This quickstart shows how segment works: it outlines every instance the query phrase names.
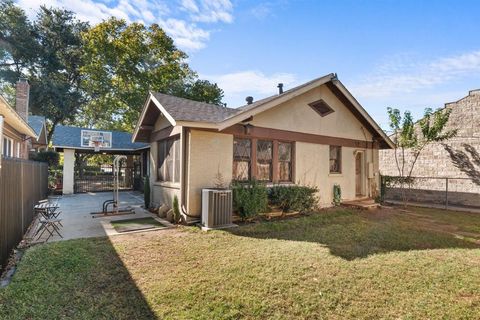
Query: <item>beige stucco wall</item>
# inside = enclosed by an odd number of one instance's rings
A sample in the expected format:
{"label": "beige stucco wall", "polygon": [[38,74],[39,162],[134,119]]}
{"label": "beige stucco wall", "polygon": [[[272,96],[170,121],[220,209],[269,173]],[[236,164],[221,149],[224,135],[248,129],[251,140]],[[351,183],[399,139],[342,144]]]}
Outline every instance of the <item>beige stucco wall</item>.
{"label": "beige stucco wall", "polygon": [[[319,190],[318,194],[320,206],[331,206],[333,198],[333,188],[334,184],[340,184],[343,200],[353,200],[356,198],[355,189],[355,154],[362,151],[364,159],[362,166],[364,177],[362,183],[362,188],[364,196],[375,196],[374,183],[378,183],[378,150],[354,148],[342,147],[342,173],[338,174],[330,174],[329,169],[329,146],[309,143],[296,142],[296,182],[303,185],[316,186]],[[372,178],[368,178],[369,166],[371,162],[376,173]]]}
{"label": "beige stucco wall", "polygon": [[160,130],[170,126],[172,124],[161,114],[156,121],[154,127],[154,131]]}
{"label": "beige stucco wall", "polygon": [[191,129],[188,142],[188,158],[187,189],[188,198],[187,203],[188,212],[192,215],[201,215],[201,188],[214,187],[217,173],[221,174],[227,187],[230,184],[232,176],[233,154],[233,136],[228,134],[223,134],[212,132]]}
{"label": "beige stucco wall", "polygon": [[[255,126],[264,127],[315,134],[329,136],[372,141],[372,136],[362,125],[343,103],[341,103],[325,85],[324,85],[264,112],[254,116],[250,123]],[[307,104],[322,99],[335,111],[324,117],[322,117]]]}

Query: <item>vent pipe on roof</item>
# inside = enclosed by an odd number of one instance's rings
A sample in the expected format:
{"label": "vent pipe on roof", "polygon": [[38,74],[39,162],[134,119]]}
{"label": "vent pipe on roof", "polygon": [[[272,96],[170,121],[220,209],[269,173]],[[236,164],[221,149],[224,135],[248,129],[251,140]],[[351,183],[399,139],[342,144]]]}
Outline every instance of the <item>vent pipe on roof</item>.
{"label": "vent pipe on roof", "polygon": [[278,93],[281,94],[283,93],[283,83],[278,83],[277,88],[278,86]]}
{"label": "vent pipe on roof", "polygon": [[254,99],[252,96],[247,96],[246,99],[245,99],[248,105],[252,104]]}

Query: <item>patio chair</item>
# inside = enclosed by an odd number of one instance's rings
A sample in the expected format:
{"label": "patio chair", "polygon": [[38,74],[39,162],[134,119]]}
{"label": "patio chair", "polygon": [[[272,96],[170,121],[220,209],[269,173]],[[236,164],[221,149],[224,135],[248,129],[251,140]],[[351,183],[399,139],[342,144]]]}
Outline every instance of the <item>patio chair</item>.
{"label": "patio chair", "polygon": [[49,219],[39,218],[39,227],[35,235],[36,238],[39,239],[42,237],[45,232],[47,232],[47,238],[44,240],[47,241],[56,233],[61,238],[63,238],[59,230],[59,228],[57,224],[60,224],[61,220],[62,219]]}

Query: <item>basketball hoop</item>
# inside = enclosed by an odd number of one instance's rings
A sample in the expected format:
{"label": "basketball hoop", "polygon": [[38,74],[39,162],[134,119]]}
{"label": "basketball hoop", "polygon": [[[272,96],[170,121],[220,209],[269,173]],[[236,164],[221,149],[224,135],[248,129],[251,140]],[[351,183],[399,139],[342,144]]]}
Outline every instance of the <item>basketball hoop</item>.
{"label": "basketball hoop", "polygon": [[95,152],[99,152],[100,150],[101,145],[101,141],[93,141],[94,151]]}

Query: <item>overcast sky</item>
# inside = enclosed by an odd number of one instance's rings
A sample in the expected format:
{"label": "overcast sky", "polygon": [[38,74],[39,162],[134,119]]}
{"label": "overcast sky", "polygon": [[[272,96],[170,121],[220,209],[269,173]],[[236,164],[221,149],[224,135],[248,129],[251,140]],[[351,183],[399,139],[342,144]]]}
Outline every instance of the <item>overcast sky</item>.
{"label": "overcast sky", "polygon": [[480,1],[359,1],[312,1],[172,0],[168,1],[158,0],[18,0],[20,4],[32,17],[40,4],[69,9],[77,13],[79,18],[95,24],[112,15],[126,20],[160,24],[175,41],[178,46],[189,54],[189,63],[202,77],[218,83],[225,92],[225,100],[230,108],[243,105],[245,96],[250,95],[257,99],[276,93],[278,81],[285,83],[285,89],[320,76],[334,72],[379,124],[386,129],[386,106],[410,110],[419,117],[425,107],[441,107],[444,103],[457,100],[468,94],[469,90],[480,88],[480,18]]}

